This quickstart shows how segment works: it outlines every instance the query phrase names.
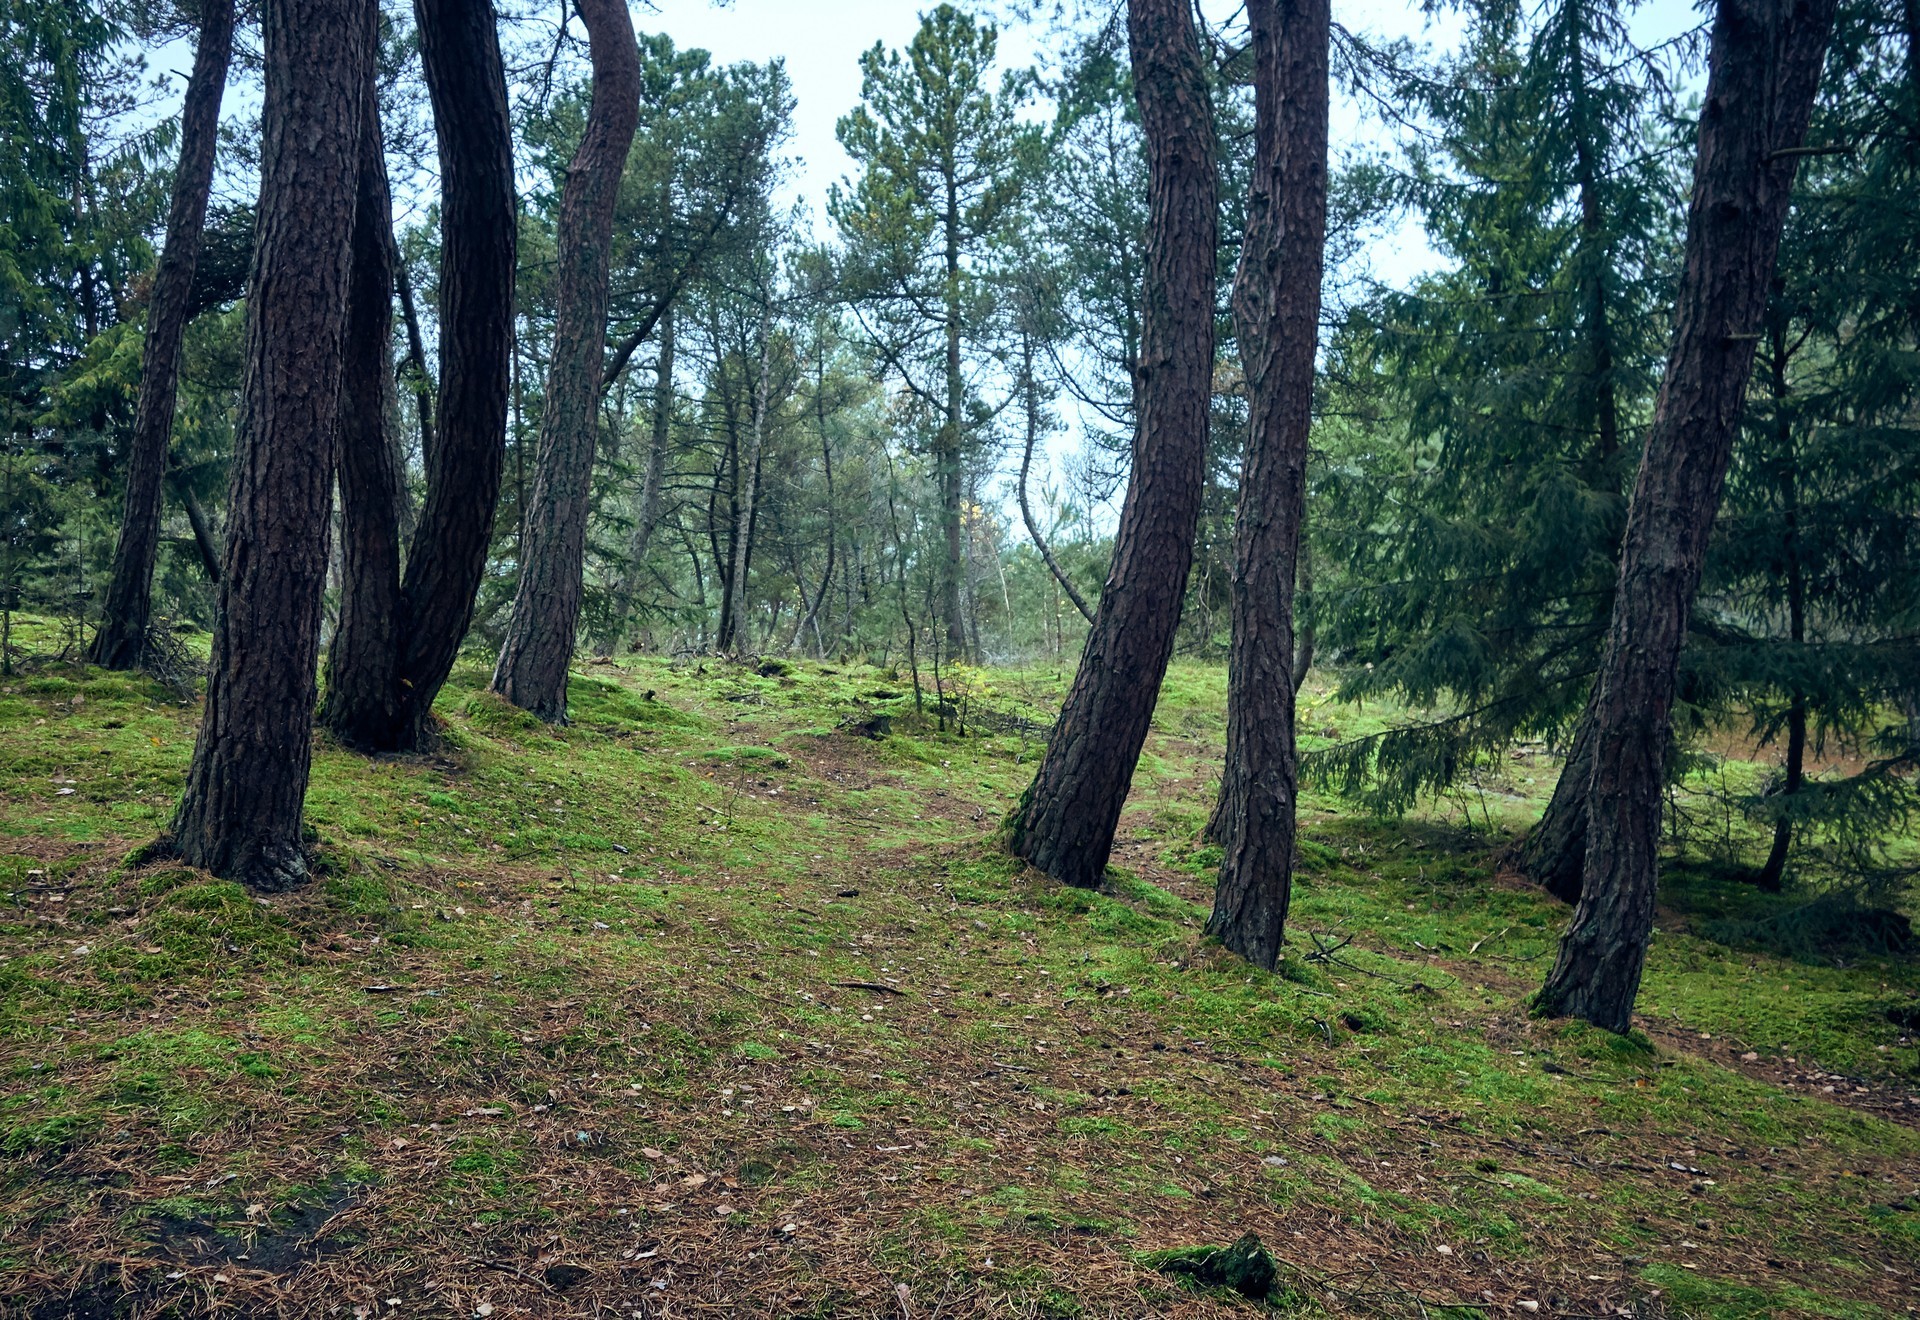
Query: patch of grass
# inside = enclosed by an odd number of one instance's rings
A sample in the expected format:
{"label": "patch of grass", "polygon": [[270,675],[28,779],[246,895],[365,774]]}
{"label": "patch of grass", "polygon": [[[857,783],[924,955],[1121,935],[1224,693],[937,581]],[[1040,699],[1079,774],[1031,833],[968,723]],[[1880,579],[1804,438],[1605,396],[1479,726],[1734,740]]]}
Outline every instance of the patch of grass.
{"label": "patch of grass", "polygon": [[[355,1284],[429,1307],[420,1259],[503,1261],[446,1306],[550,1307],[549,1263],[580,1264],[567,1305],[625,1303],[635,1280],[701,1283],[781,1315],[875,1313],[906,1283],[914,1312],[1057,1314],[1226,1314],[1229,1303],[1114,1257],[1260,1233],[1289,1265],[1282,1311],[1324,1296],[1362,1240],[1384,1295],[1479,1303],[1489,1282],[1597,1314],[1659,1287],[1673,1314],[1874,1314],[1908,1304],[1892,1274],[1915,1250],[1915,1127],[1797,1080],[1819,1067],[1896,1098],[1916,1067],[1911,1030],[1887,1014],[1920,1000],[1920,977],[1900,960],[1802,961],[1709,940],[1705,923],[1742,911],[1743,895],[1680,878],[1646,969],[1644,1032],[1627,1038],[1529,1017],[1525,1000],[1550,961],[1566,910],[1496,872],[1505,809],[1441,810],[1389,826],[1309,796],[1288,949],[1277,973],[1255,971],[1202,938],[1216,853],[1200,841],[1216,780],[1226,689],[1218,668],[1174,667],[1103,891],[1063,891],[1005,856],[988,838],[1030,776],[1064,671],[969,671],[967,735],[914,720],[907,678],[884,667],[787,662],[779,669],[634,657],[574,677],[570,726],[553,729],[486,695],[483,664],[464,664],[441,701],[445,743],[435,756],[371,761],[319,742],[309,802],[323,873],[306,892],[265,902],[185,868],[122,860],[165,826],[197,714],[141,681],[63,667],[0,687],[0,747],[23,771],[0,795],[0,1309],[120,1260],[156,1311],[266,1306],[226,1244],[272,1240],[343,1186],[361,1189],[316,1256],[290,1256],[272,1304],[319,1305],[327,1251],[351,1251]],[[1392,714],[1341,706],[1311,686],[1301,704],[1306,737],[1351,736]],[[884,708],[901,716],[881,742],[834,731],[848,714]],[[1520,759],[1507,771],[1515,789],[1544,795],[1549,768]],[[1649,1265],[1594,1268],[1590,1241]],[[157,1224],[212,1224],[204,1249]]]}

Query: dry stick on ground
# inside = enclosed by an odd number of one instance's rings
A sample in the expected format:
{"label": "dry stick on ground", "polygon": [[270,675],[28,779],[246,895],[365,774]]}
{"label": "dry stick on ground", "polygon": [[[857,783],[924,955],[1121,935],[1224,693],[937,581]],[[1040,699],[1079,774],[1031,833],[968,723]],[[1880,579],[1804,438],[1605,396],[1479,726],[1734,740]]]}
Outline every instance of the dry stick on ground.
{"label": "dry stick on ground", "polygon": [[1732,449],[1793,183],[1796,157],[1777,154],[1802,145],[1834,19],[1835,0],[1721,0],[1714,23],[1683,274],[1676,298],[1674,339],[1653,424],[1630,503],[1612,622],[1593,701],[1595,720],[1588,836],[1580,902],[1538,1002],[1541,1009],[1622,1033],[1629,1029],[1654,914],[1661,793],[1679,656]]}
{"label": "dry stick on ground", "polygon": [[1128,25],[1134,82],[1149,158],[1149,220],[1132,473],[1117,532],[1109,575],[1071,687],[1039,771],[1012,823],[1010,846],[1017,854],[1062,883],[1092,888],[1102,882],[1117,826],[1171,653],[1190,566],[1204,480],[1213,363],[1217,198],[1214,125],[1206,67],[1187,0],[1129,0]]}
{"label": "dry stick on ground", "polygon": [[215,161],[219,112],[231,53],[235,0],[203,0],[198,44],[180,115],[181,150],[173,185],[166,236],[153,281],[142,349],[142,372],[134,426],[129,442],[127,480],[122,522],[100,624],[88,658],[107,668],[126,669],[140,665],[144,656],[151,603],[151,583],[158,543],[167,452],[175,408],[181,345],[187,323]]}

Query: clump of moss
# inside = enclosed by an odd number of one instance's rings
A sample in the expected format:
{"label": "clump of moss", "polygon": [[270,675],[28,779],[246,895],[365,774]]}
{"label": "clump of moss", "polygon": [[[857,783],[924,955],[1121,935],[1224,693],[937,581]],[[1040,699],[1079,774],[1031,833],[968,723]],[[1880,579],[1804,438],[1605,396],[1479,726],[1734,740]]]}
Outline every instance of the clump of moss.
{"label": "clump of moss", "polygon": [[1204,1287],[1230,1289],[1251,1300],[1262,1301],[1272,1294],[1277,1278],[1276,1262],[1256,1235],[1248,1232],[1230,1246],[1197,1246],[1146,1253],[1142,1263],[1163,1273],[1189,1278]]}

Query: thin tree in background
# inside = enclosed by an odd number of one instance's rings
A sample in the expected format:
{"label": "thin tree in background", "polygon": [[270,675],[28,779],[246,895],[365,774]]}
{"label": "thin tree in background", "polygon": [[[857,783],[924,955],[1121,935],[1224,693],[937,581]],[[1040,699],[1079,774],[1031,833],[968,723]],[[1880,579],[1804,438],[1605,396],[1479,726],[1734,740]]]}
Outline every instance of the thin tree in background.
{"label": "thin tree in background", "polygon": [[905,55],[877,44],[862,56],[862,104],[838,123],[837,136],[864,173],[850,191],[833,190],[828,208],[848,242],[847,295],[878,356],[936,422],[932,440],[942,550],[937,595],[946,653],[959,660],[971,652],[963,593],[967,565],[963,526],[968,454],[975,429],[969,417],[968,355],[986,331],[992,307],[978,276],[987,254],[1016,215],[1018,198],[1027,181],[1020,157],[1024,136],[1016,114],[1028,90],[1024,79],[1009,75],[996,96],[986,81],[997,49],[997,31],[947,3],[929,12]]}
{"label": "thin tree in background", "polygon": [[301,810],[308,778],[351,255],[364,114],[373,73],[375,21],[372,0],[267,0],[263,8],[264,99],[257,237],[247,308],[245,385],[229,490],[228,530],[203,720],[173,828],[173,845],[185,862],[267,892],[305,881]]}
{"label": "thin tree in background", "polygon": [[583,565],[595,447],[595,411],[604,375],[610,247],[620,180],[638,122],[639,52],[624,0],[576,0],[589,37],[593,74],[591,110],[563,189],[557,235],[558,284],[555,329],[520,578],[505,639],[492,677],[493,690],[550,723],[565,721],[569,666],[581,607]]}
{"label": "thin tree in background", "polygon": [[1579,1017],[1610,1031],[1628,1031],[1653,921],[1662,786],[1679,657],[1732,450],[1802,145],[1833,23],[1835,0],[1721,0],[1714,20],[1706,97],[1702,110],[1684,271],[1676,299],[1674,338],[1652,428],[1630,502],[1612,621],[1593,703],[1594,738],[1587,796],[1589,820],[1580,902],[1537,1004],[1544,1013]]}
{"label": "thin tree in background", "polygon": [[619,574],[611,594],[610,617],[605,630],[604,649],[611,654],[625,636],[639,589],[640,576],[649,548],[660,523],[674,409],[675,316],[669,307],[658,320],[658,352],[647,449],[639,497]]}
{"label": "thin tree in background", "polygon": [[[502,475],[512,346],[517,227],[509,110],[492,0],[417,0],[416,13],[422,59],[435,122],[442,189],[439,297],[440,373],[435,442],[425,455],[427,492],[406,557],[404,580],[383,568],[387,555],[356,562],[343,582],[342,614],[398,621],[389,629],[377,625],[348,632],[329,657],[329,683],[323,721],[344,742],[367,751],[420,750],[432,742],[432,705],[449,674],[471,621],[476,590],[484,573]],[[357,506],[345,516],[362,521],[354,535],[399,538],[398,510],[376,482],[363,502],[356,483],[347,483],[342,494]]]}
{"label": "thin tree in background", "polygon": [[92,662],[114,669],[134,669],[143,662],[151,607],[151,584],[158,547],[168,446],[174,417],[181,345],[187,322],[216,157],[219,113],[231,55],[235,0],[202,0],[198,42],[181,109],[179,158],[174,178],[166,235],[149,298],[138,403],[128,451],[127,481],[121,525],[100,624],[88,653]]}
{"label": "thin tree in background", "polygon": [[1248,0],[1254,62],[1256,141],[1246,234],[1233,291],[1235,327],[1246,375],[1250,423],[1236,514],[1226,758],[1212,834],[1224,853],[1208,932],[1256,965],[1271,969],[1279,958],[1289,903],[1296,820],[1294,600],[1305,500],[1327,216],[1330,19],[1328,0]]}
{"label": "thin tree in background", "polygon": [[1149,215],[1141,340],[1136,372],[1137,417],[1132,470],[1108,575],[1075,678],[1040,769],[1010,823],[1012,851],[1063,883],[1092,888],[1100,882],[1173,645],[1191,562],[1204,480],[1213,361],[1218,182],[1208,77],[1189,0],[1129,0],[1128,27],[1134,84],[1149,156]]}

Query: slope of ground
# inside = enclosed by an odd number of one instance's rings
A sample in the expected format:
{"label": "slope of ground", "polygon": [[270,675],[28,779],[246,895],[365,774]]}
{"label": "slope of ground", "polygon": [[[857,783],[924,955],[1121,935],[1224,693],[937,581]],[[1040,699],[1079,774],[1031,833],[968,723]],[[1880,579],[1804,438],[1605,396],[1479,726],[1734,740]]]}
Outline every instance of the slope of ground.
{"label": "slope of ground", "polygon": [[[270,900],[131,853],[163,827],[191,748],[196,710],[141,680],[51,666],[0,687],[0,1313],[28,1316],[1212,1316],[1249,1309],[1152,1269],[1147,1252],[1259,1234],[1281,1261],[1275,1307],[1286,1314],[1872,1317],[1920,1309],[1920,1067],[1911,1035],[1920,977],[1904,962],[1797,963],[1719,947],[1665,915],[1643,995],[1647,1032],[1626,1041],[1525,1013],[1565,911],[1493,870],[1498,839],[1435,823],[1371,824],[1322,808],[1309,821],[1290,955],[1279,976],[1258,974],[1201,941],[1211,858],[1197,843],[1219,756],[1223,676],[1196,666],[1171,676],[1106,893],[1064,892],[1009,863],[989,837],[1031,772],[1062,674],[973,674],[957,706],[967,737],[916,720],[901,676],[861,666],[634,662],[576,676],[573,727],[551,730],[494,700],[467,670],[446,697],[447,742],[439,756],[370,761],[322,745],[309,805],[324,874],[305,894]],[[1310,701],[1331,737],[1367,713]]]}

